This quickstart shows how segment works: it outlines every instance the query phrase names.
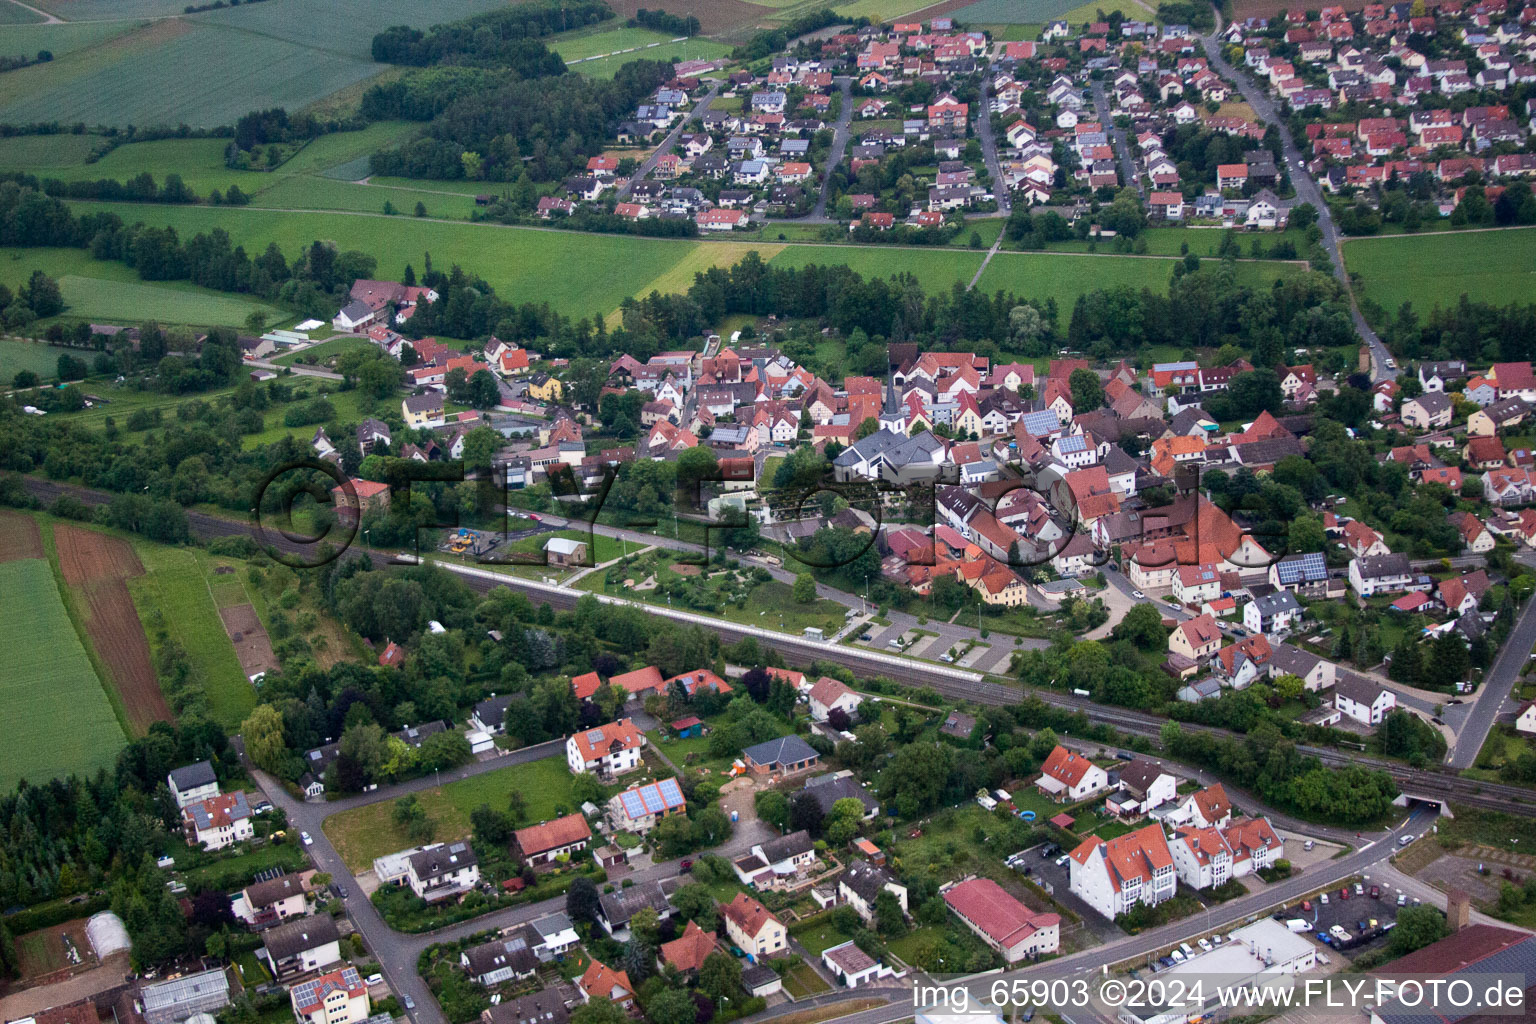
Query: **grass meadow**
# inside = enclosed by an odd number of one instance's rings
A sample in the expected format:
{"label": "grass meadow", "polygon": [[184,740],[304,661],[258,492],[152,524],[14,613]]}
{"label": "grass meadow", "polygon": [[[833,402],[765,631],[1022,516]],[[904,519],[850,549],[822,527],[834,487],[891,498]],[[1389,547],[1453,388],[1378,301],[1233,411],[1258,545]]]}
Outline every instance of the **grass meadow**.
{"label": "grass meadow", "polygon": [[57,358],[67,350],[38,343],[20,341],[9,339],[0,339],[0,383],[8,387],[17,372],[27,370],[37,374],[39,378],[46,380],[57,376]]}
{"label": "grass meadow", "polygon": [[607,314],[628,296],[648,293],[650,282],[687,257],[699,242],[508,228],[483,224],[456,224],[402,217],[337,216],[324,213],[285,213],[247,208],[141,206],[126,210],[123,204],[76,203],[76,210],[109,209],[126,218],[157,226],[174,226],[186,236],[222,226],[252,253],[275,241],[291,258],[315,239],[333,240],[342,250],[357,249],[376,256],[380,276],[399,275],[408,261],[420,268],[426,251],[438,267],[458,263],[482,275],[507,300],[548,302],[569,315]]}
{"label": "grass meadow", "polygon": [[65,608],[54,573],[46,560],[36,558],[0,563],[0,593],[4,593],[12,607],[10,626],[0,637],[0,663],[6,666],[0,677],[0,699],[7,742],[0,746],[0,790],[10,791],[22,777],[37,782],[74,772],[89,773],[112,765],[126,738]]}
{"label": "grass meadow", "polygon": [[[1165,292],[1175,261],[1171,259],[1100,255],[1013,253],[1000,252],[992,259],[977,286],[988,293],[999,290],[1012,291],[1024,298],[1055,298],[1065,318],[1079,296],[1096,289],[1123,286]],[[1251,284],[1266,284],[1280,277],[1304,272],[1304,265],[1271,261],[1244,261],[1236,264],[1238,279]]]}
{"label": "grass meadow", "polygon": [[255,691],[244,674],[219,616],[210,585],[212,563],[206,553],[190,549],[168,547],[141,540],[134,547],[147,573],[129,581],[128,585],[153,650],[158,652],[167,637],[175,640],[185,652],[190,669],[206,691],[213,718],[228,730],[235,731],[257,702]]}
{"label": "grass meadow", "polygon": [[[0,119],[10,122],[59,121],[64,123],[211,126],[230,123],[249,110],[277,106],[298,109],[381,74],[386,68],[373,62],[369,50],[374,27],[403,23],[424,26],[496,8],[499,0],[439,0],[427,7],[402,0],[269,0],[177,17],[186,5],[175,0],[50,0],[47,8],[74,22],[102,19],[105,26],[83,31],[76,25],[22,24],[27,50],[50,49],[57,55],[53,62],[7,73],[0,82]],[[132,18],[159,19],[134,27]]]}
{"label": "grass meadow", "polygon": [[58,279],[67,307],[63,316],[68,319],[145,321],[198,326],[241,326],[252,311],[265,312],[270,325],[291,319],[291,314],[253,298],[206,289],[183,282],[142,282],[131,268],[117,262],[93,260],[85,250],[62,248],[0,248],[0,282],[14,289],[28,280],[35,269]]}
{"label": "grass meadow", "polygon": [[[522,825],[533,824],[555,817],[559,811],[575,810],[571,790],[573,779],[562,757],[550,757],[485,773],[420,792],[418,798],[434,828],[433,841],[449,841],[470,835],[470,813],[483,803],[501,811],[507,808],[509,794],[517,790],[523,797],[525,809]],[[374,858],[416,845],[392,820],[393,801],[383,801],[330,816],[324,823],[324,831],[353,873],[370,869]]]}
{"label": "grass meadow", "polygon": [[1342,253],[1350,273],[1359,275],[1361,294],[1394,315],[1403,302],[1411,302],[1421,316],[1436,307],[1454,307],[1465,293],[1471,301],[1504,305],[1514,301],[1528,301],[1536,288],[1536,227],[1493,231],[1436,233],[1347,240]]}

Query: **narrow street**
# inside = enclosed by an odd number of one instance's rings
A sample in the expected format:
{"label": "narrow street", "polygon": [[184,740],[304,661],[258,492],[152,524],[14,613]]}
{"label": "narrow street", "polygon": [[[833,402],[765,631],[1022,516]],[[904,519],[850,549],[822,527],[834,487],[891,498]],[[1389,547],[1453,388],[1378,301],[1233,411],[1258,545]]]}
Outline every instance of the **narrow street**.
{"label": "narrow street", "polygon": [[621,201],[627,199],[635,184],[644,179],[654,168],[660,156],[671,151],[681,133],[708,109],[710,104],[722,88],[723,82],[716,80],[706,95],[698,101],[689,113],[680,119],[663,140],[637,168],[634,174],[618,188],[617,195]]}
{"label": "narrow street", "polygon": [[850,126],[853,109],[851,89],[852,79],[847,76],[839,76],[834,79],[840,90],[841,100],[839,115],[833,127],[834,135],[822,173],[822,185],[818,201],[809,218],[802,219],[802,223],[828,222],[826,214],[830,194],[831,174],[842,163],[850,134]]}
{"label": "narrow street", "polygon": [[[986,168],[992,182],[991,189],[996,199],[998,210],[995,216],[1009,216],[1011,212],[1011,199],[1009,190],[1002,176],[1000,162],[990,109],[990,77],[984,74],[979,97],[976,124],[976,133],[981,145]],[[971,284],[972,288],[980,277],[979,269]],[[988,259],[996,252],[998,245],[994,245]]]}
{"label": "narrow street", "polygon": [[1110,139],[1117,156],[1123,183],[1134,187],[1144,201],[1147,195],[1146,189],[1131,153],[1125,132],[1114,123],[1102,81],[1095,79],[1092,83],[1091,89],[1096,116]]}

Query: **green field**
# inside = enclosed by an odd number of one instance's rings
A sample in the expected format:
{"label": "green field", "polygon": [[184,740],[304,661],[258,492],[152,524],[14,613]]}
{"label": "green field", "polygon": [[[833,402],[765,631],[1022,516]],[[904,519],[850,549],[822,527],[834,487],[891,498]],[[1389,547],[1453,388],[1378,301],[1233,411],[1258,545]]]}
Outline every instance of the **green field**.
{"label": "green field", "polygon": [[96,45],[139,28],[142,23],[127,21],[74,22],[59,24],[45,24],[40,21],[26,24],[6,26],[4,53],[35,55],[40,49],[48,49],[57,59],[67,54]]}
{"label": "green field", "polygon": [[[69,19],[161,17],[124,35],[62,53],[55,61],[5,74],[0,82],[0,119],[15,123],[56,120],[64,123],[211,126],[227,124],[250,110],[278,106],[294,110],[379,74],[385,67],[372,62],[369,47],[376,27],[405,23],[422,26],[496,8],[498,0],[439,0],[428,7],[397,0],[277,0],[233,6],[186,17],[169,17],[186,6],[173,0],[51,0]],[[47,24],[27,26],[29,44],[50,49]]]}
{"label": "green field", "polygon": [[951,13],[957,21],[969,23],[1021,24],[1038,24],[1064,17],[1078,6],[1077,0],[978,0]]}
{"label": "green field", "polygon": [[163,323],[202,326],[241,326],[251,312],[259,310],[266,314],[271,325],[291,318],[290,314],[252,298],[205,289],[182,282],[142,282],[132,269],[114,261],[96,261],[84,250],[57,248],[0,248],[0,281],[13,289],[26,282],[34,270],[41,270],[59,281],[67,306],[64,316],[97,321],[118,319],[134,321],[155,320]]}
{"label": "green field", "polygon": [[11,790],[22,777],[36,782],[76,772],[89,773],[111,766],[125,742],[124,734],[66,611],[54,573],[45,559],[26,559],[0,564],[0,588],[13,608],[10,626],[0,637],[0,664],[7,666],[0,676],[0,707],[4,708],[6,742],[0,750],[0,789]]}
{"label": "green field", "polygon": [[0,338],[0,384],[8,388],[17,371],[30,370],[44,380],[56,377],[58,356],[67,350],[42,344]]}
{"label": "green field", "polygon": [[[1170,259],[1105,255],[999,253],[993,258],[977,286],[988,293],[999,290],[1012,291],[1024,298],[1055,298],[1064,316],[1069,313],[1078,296],[1097,289],[1121,286],[1146,287],[1160,293],[1166,292],[1175,261]],[[1260,284],[1305,271],[1304,265],[1271,261],[1245,261],[1236,264],[1238,279],[1246,283]]]}
{"label": "green field", "polygon": [[[679,42],[666,42],[632,53],[625,53],[583,61],[573,65],[572,69],[594,78],[611,78],[623,65],[636,60],[674,60],[712,59],[725,56],[731,52],[731,46],[701,37],[693,37]],[[653,36],[667,37],[659,33],[649,33]]]}
{"label": "green field", "polygon": [[[837,11],[842,17],[853,18],[866,16],[877,22],[888,22],[907,17],[935,4],[934,0],[854,0],[854,2],[838,6]],[[954,12],[957,18],[959,12]]]}
{"label": "green field", "polygon": [[111,210],[129,221],[174,226],[186,236],[221,226],[249,252],[259,252],[275,240],[291,258],[315,239],[333,239],[341,249],[358,249],[376,256],[380,276],[398,275],[408,261],[420,268],[424,251],[431,253],[434,264],[445,268],[456,262],[482,276],[507,300],[547,302],[571,316],[611,312],[624,297],[648,292],[651,281],[688,256],[697,242],[510,228],[486,224],[453,224],[404,217],[344,216],[322,213],[289,214],[250,208],[177,207],[76,202],[78,210]]}
{"label": "green field", "polygon": [[38,14],[8,0],[0,0],[0,25],[22,25],[39,22],[43,20]]}
{"label": "green field", "polygon": [[[570,790],[573,779],[563,758],[557,756],[499,769],[420,792],[419,801],[434,826],[434,841],[447,841],[468,836],[471,830],[469,814],[482,803],[498,810],[507,810],[508,796],[514,790],[522,794],[525,806],[524,825],[538,823],[575,809]],[[383,801],[330,816],[324,823],[324,830],[352,872],[368,870],[376,857],[416,845],[392,820],[393,801]]]}
{"label": "green field", "polygon": [[83,166],[97,141],[95,136],[83,134],[59,134],[55,135],[29,135],[0,138],[0,167],[31,172],[51,168],[60,163]]}
{"label": "green field", "polygon": [[[253,199],[252,206],[285,210],[329,210],[365,213],[382,213],[386,202],[391,204],[399,216],[406,219],[412,215],[417,202],[422,202],[431,218],[469,220],[475,207],[472,194],[444,194],[434,189],[434,182],[420,182],[416,188],[382,187],[335,179],[323,174],[294,176],[281,179]],[[478,182],[481,188],[494,187]]]}
{"label": "green field", "polygon": [[593,57],[669,41],[674,37],[665,33],[642,28],[618,27],[595,32],[580,30],[567,36],[557,36],[547,41],[548,47],[559,54],[568,63]]}
{"label": "green field", "polygon": [[255,691],[243,673],[215,605],[209,582],[211,565],[209,557],[200,551],[139,542],[134,547],[147,573],[127,582],[152,647],[157,647],[157,634],[163,629],[184,648],[195,676],[204,682],[213,718],[228,730],[235,731],[257,702]]}
{"label": "green field", "polygon": [[984,252],[872,246],[787,245],[771,262],[777,267],[799,267],[815,264],[828,265],[845,264],[867,277],[884,277],[903,272],[911,272],[922,282],[926,291],[931,294],[948,289],[954,281],[967,285],[984,260]]}
{"label": "green field", "polygon": [[1411,302],[1421,317],[1434,307],[1454,307],[1464,293],[1472,301],[1504,305],[1516,301],[1529,301],[1536,284],[1536,227],[1495,231],[1447,233],[1347,240],[1342,250],[1349,271],[1360,276],[1361,294],[1394,315],[1403,302]]}

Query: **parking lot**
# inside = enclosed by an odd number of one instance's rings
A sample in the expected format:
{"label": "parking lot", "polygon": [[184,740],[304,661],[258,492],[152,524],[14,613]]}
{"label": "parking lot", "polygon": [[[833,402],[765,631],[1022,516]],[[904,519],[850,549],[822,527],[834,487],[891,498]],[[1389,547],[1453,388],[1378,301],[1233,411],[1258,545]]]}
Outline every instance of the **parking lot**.
{"label": "parking lot", "polygon": [[1055,899],[1079,915],[1088,931],[1103,943],[1122,939],[1125,933],[1111,920],[1105,918],[1069,890],[1070,876],[1068,863],[1056,864],[1069,852],[1058,848],[1048,857],[1041,856],[1046,846],[1036,846],[1020,853],[1012,865],[1016,872],[1030,878],[1047,889]]}
{"label": "parking lot", "polygon": [[[1315,941],[1319,932],[1328,933],[1333,926],[1342,927],[1353,938],[1359,935],[1359,922],[1365,921],[1370,932],[1369,921],[1377,921],[1374,937],[1340,950],[1330,944],[1329,950],[1340,952],[1347,959],[1353,959],[1364,952],[1377,947],[1385,938],[1385,930],[1394,925],[1400,908],[1397,903],[1400,891],[1388,886],[1382,887],[1379,899],[1370,897],[1372,882],[1368,880],[1349,885],[1348,899],[1340,899],[1340,886],[1328,890],[1326,905],[1320,897],[1303,902],[1311,905],[1309,910],[1302,904],[1292,904],[1276,914],[1281,920],[1302,919],[1310,923],[1308,935]],[[1419,901],[1404,895],[1405,905],[1412,905]],[[1357,883],[1365,889],[1364,895],[1357,895],[1355,888]]]}

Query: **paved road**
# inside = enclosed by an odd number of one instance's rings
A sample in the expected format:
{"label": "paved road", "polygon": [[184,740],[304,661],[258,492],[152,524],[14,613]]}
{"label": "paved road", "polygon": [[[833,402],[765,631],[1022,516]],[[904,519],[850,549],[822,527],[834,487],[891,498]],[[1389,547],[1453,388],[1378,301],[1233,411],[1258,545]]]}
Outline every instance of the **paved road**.
{"label": "paved road", "polygon": [[280,374],[287,370],[296,375],[307,376],[337,381],[345,379],[342,374],[316,367],[297,363],[290,366],[273,362],[269,360],[246,360],[244,365],[255,368],[270,370]]}
{"label": "paved road", "polygon": [[[1201,915],[1040,964],[1004,972],[989,972],[966,982],[943,980],[946,988],[962,985],[969,991],[972,1002],[990,1007],[990,991],[999,981],[1009,985],[1014,979],[1077,977],[1098,973],[1106,964],[1141,960],[1182,940],[1235,926],[1264,915],[1275,907],[1290,903],[1356,875],[1379,870],[1397,848],[1398,836],[1419,833],[1433,822],[1434,814],[1419,809],[1408,816],[1393,829],[1341,858],[1319,862],[1311,870],[1265,887],[1258,893],[1216,906]],[[909,997],[882,1006],[833,1018],[845,1024],[890,1024],[913,1016],[915,1008]],[[754,1016],[749,1021],[764,1021],[792,1013],[802,1008],[789,1003]],[[860,998],[861,990],[853,990],[821,1005]],[[913,979],[919,987],[933,984],[932,978],[919,974]]]}
{"label": "paved road", "polygon": [[[997,201],[997,216],[1007,216],[1011,214],[1011,196],[1007,184],[1003,179],[990,106],[990,72],[984,74],[977,105],[978,109],[976,133],[981,145],[986,168],[992,180],[991,190]],[[988,260],[996,252],[1002,237],[1000,233],[998,242],[988,254]],[[973,288],[982,271],[978,270],[977,275],[970,283]]]}
{"label": "paved road", "polygon": [[1503,710],[1536,641],[1536,599],[1531,599],[1518,617],[1509,637],[1486,674],[1471,709],[1458,731],[1456,742],[1446,762],[1452,769],[1463,770],[1472,767],[1499,713]]}
{"label": "paved road", "polygon": [[823,181],[818,201],[809,218],[805,218],[803,222],[828,222],[826,211],[829,199],[832,172],[842,163],[850,135],[850,126],[853,110],[851,89],[852,79],[848,76],[839,76],[834,79],[840,90],[841,98],[839,116],[834,125],[834,137],[822,171]]}
{"label": "paved road", "polygon": [[1200,38],[1210,65],[1223,77],[1236,84],[1241,94],[1262,121],[1276,126],[1281,136],[1283,158],[1290,175],[1298,203],[1310,203],[1317,211],[1323,246],[1329,255],[1335,276],[1350,293],[1352,319],[1358,334],[1368,343],[1371,352],[1374,381],[1396,378],[1401,371],[1387,366],[1391,356],[1379,337],[1366,322],[1354,297],[1339,246],[1340,236],[1329,209],[1315,180],[1305,166],[1301,152],[1294,142],[1285,119],[1266,90],[1255,84],[1246,73],[1233,67],[1224,56],[1220,39],[1222,20],[1218,12],[1216,27],[1210,35]]}
{"label": "paved road", "polygon": [[1092,97],[1097,117],[1106,132],[1116,153],[1124,183],[1132,186],[1145,201],[1146,189],[1131,153],[1125,133],[1114,122],[1102,80],[1094,79],[1091,84]]}
{"label": "paved road", "polygon": [[671,151],[684,129],[702,115],[721,89],[723,82],[716,80],[708,93],[699,101],[688,115],[680,119],[663,140],[638,167],[633,175],[618,188],[617,195],[621,201],[627,199],[634,185],[645,178],[654,168],[659,157]]}

